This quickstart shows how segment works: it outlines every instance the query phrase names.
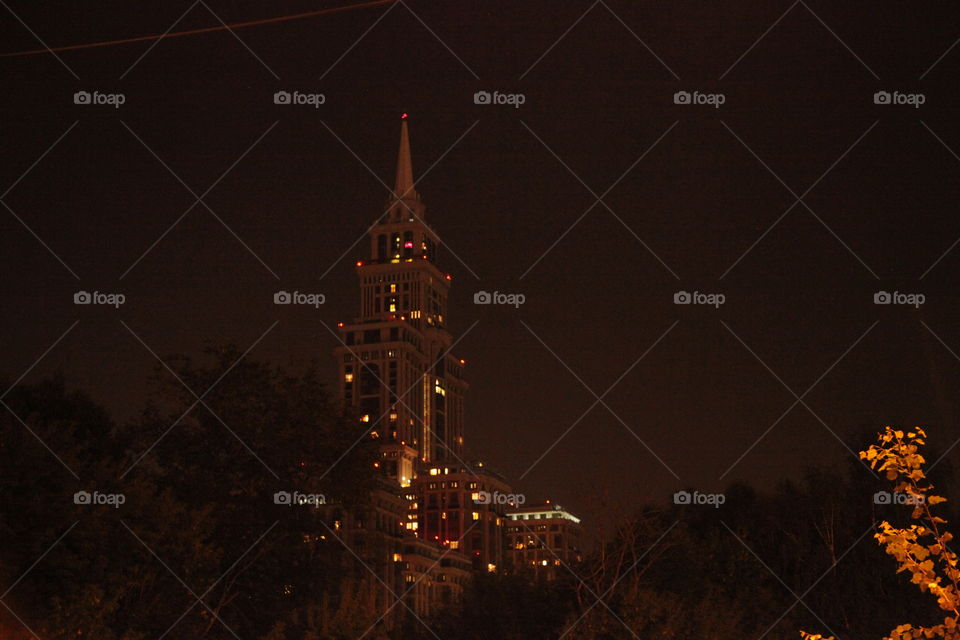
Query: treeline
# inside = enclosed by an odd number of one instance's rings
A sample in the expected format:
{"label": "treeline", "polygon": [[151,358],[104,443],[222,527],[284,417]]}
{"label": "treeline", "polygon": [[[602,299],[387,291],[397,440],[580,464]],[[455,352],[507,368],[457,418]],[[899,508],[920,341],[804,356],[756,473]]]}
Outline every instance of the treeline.
{"label": "treeline", "polygon": [[[814,629],[846,639],[879,639],[901,622],[933,623],[942,617],[872,539],[876,522],[908,523],[909,507],[873,503],[874,493],[891,487],[851,457],[832,468],[811,468],[802,479],[770,487],[730,486],[723,505],[649,505],[623,521],[591,555],[551,584],[524,574],[481,574],[468,585],[463,602],[421,622],[397,605],[384,620],[372,594],[384,590],[310,507],[273,503],[276,491],[324,494],[364,509],[374,478],[375,447],[356,420],[341,418],[315,369],[291,375],[230,348],[210,351],[201,362],[178,358],[157,371],[149,404],[135,421],[117,425],[102,407],[58,378],[16,386],[3,400],[0,416],[0,594],[0,637],[58,639],[155,640],[159,638],[281,640],[399,639],[422,640],[657,639],[798,638],[799,629]],[[930,474],[943,496],[956,496],[953,470],[945,460]],[[77,491],[123,496],[122,504],[76,504]],[[865,430],[851,446],[866,449],[876,433]],[[939,509],[951,521],[950,502]]]}
{"label": "treeline", "polygon": [[[798,639],[800,629],[814,629],[846,640],[881,639],[900,623],[939,624],[945,614],[910,582],[910,573],[897,573],[898,564],[872,538],[881,519],[903,527],[910,525],[911,506],[874,503],[875,492],[891,490],[890,482],[868,470],[852,457],[833,468],[811,468],[802,479],[759,490],[739,483],[728,488],[721,507],[690,505],[646,508],[627,521],[580,566],[573,567],[562,581],[538,584],[522,576],[483,576],[471,586],[462,609],[449,612],[436,628],[442,640],[565,638],[584,640],[630,639]],[[945,460],[929,475],[944,495],[956,495],[953,468]],[[939,514],[954,523],[949,503],[938,507]],[[863,432],[863,449],[873,443],[877,433]],[[417,638],[434,637],[421,626]]]}

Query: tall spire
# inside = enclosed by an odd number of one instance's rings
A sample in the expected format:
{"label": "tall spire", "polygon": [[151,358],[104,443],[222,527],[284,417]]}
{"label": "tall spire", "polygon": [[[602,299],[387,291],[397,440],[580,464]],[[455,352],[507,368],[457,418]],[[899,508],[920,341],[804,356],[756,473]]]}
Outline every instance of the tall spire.
{"label": "tall spire", "polygon": [[403,114],[402,119],[400,145],[398,155],[396,179],[394,192],[396,198],[406,200],[419,200],[418,196],[414,188],[412,164],[407,121],[407,114]]}

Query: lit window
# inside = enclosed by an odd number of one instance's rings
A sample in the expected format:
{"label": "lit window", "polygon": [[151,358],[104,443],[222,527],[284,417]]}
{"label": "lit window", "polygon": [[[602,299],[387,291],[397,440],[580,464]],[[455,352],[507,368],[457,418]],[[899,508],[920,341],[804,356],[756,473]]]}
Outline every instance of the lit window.
{"label": "lit window", "polygon": [[361,418],[361,422],[367,423],[370,421],[370,417],[369,414],[364,414]]}
{"label": "lit window", "polygon": [[391,293],[395,293],[397,289],[396,288],[396,284],[391,283],[389,286],[391,288],[389,289]]}
{"label": "lit window", "polygon": [[353,377],[354,377],[352,373],[346,373],[344,377],[345,382],[349,383],[353,382]]}
{"label": "lit window", "polygon": [[391,312],[395,312],[397,311],[396,304],[394,303],[390,303],[389,306],[389,311]]}
{"label": "lit window", "polygon": [[479,512],[472,512],[472,519],[475,520],[475,521],[480,519],[480,515]]}

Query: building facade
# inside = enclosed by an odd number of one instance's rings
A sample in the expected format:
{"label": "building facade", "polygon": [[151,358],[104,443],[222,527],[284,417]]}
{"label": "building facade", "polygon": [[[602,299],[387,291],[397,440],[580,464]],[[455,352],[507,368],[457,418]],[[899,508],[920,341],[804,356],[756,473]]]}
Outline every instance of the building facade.
{"label": "building facade", "polygon": [[557,504],[548,501],[541,504],[522,506],[512,509],[507,513],[508,521],[505,533],[507,544],[507,561],[512,568],[531,570],[539,577],[549,580],[555,579],[564,570],[563,565],[575,565],[582,560],[582,530],[579,518]]}
{"label": "building facade", "polygon": [[[338,364],[339,394],[344,410],[368,425],[369,435],[378,442],[379,487],[371,497],[370,505],[360,512],[336,504],[324,508],[338,534],[384,582],[381,605],[388,608],[399,594],[418,616],[428,615],[442,605],[456,601],[473,571],[495,571],[508,562],[528,562],[527,556],[514,558],[517,535],[506,538],[507,526],[514,526],[516,503],[500,498],[514,494],[506,480],[477,462],[463,462],[465,378],[463,361],[452,354],[454,338],[447,328],[447,308],[451,277],[436,264],[440,238],[426,222],[426,209],[414,185],[407,119],[402,120],[395,186],[385,209],[370,228],[367,256],[355,263],[360,291],[359,315],[350,322],[337,325],[341,344],[333,351]],[[568,557],[577,543],[572,538],[562,546]]]}

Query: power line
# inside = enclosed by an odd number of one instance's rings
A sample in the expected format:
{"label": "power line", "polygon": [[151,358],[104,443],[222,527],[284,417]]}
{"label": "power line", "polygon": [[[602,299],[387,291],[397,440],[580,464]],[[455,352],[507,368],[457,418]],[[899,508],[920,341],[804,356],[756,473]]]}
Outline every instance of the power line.
{"label": "power line", "polygon": [[311,11],[302,13],[248,21],[226,25],[221,25],[183,31],[82,44],[7,53],[0,53],[0,57],[15,57],[100,47],[193,35],[287,21],[353,10],[363,9],[375,6],[393,3],[399,0],[371,0],[366,2],[356,4]]}

